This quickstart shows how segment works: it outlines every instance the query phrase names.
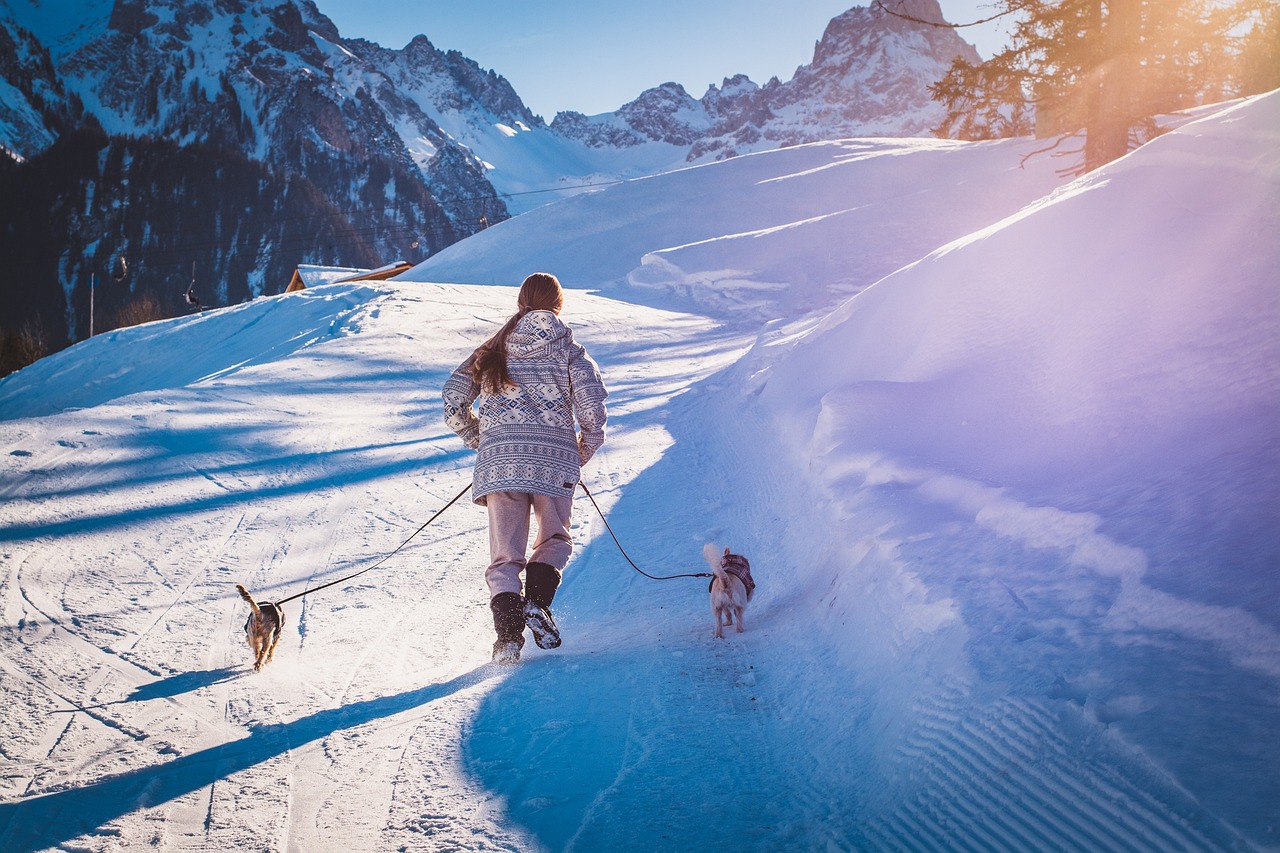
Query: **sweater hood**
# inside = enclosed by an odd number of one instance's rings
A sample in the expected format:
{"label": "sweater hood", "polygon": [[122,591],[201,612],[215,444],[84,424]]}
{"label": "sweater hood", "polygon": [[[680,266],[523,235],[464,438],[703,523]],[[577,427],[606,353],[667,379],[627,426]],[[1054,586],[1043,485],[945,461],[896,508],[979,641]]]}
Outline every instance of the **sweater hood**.
{"label": "sweater hood", "polygon": [[560,320],[553,311],[546,310],[535,310],[528,313],[518,321],[515,327],[506,337],[507,356],[520,359],[535,358],[543,356],[563,342],[571,340],[570,330]]}

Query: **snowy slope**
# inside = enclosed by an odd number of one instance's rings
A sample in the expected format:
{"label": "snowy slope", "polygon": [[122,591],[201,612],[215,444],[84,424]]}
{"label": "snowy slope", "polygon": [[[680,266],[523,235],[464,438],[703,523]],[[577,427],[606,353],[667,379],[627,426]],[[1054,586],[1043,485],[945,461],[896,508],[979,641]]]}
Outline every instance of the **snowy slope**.
{"label": "snowy slope", "polygon": [[[1032,810],[1000,814],[984,798],[1011,784],[993,773],[1010,754],[1080,724],[1099,742],[1134,751],[1210,810],[1265,847],[1280,845],[1280,743],[1273,736],[1280,714],[1280,586],[1274,572],[1280,545],[1280,165],[1280,92],[1271,94],[1181,128],[1001,222],[942,248],[843,305],[781,359],[764,351],[749,359],[752,394],[792,445],[794,466],[810,472],[825,516],[865,537],[831,546],[858,570],[813,573],[832,583],[825,616],[852,668],[909,687],[923,731],[908,732],[900,748],[918,778],[895,789],[902,821],[919,820],[926,801],[943,796],[930,815],[943,826],[960,819],[1032,825]],[[978,766],[966,796],[956,797],[947,778],[956,765]],[[920,742],[951,735],[958,741],[918,766]],[[896,644],[847,642],[858,637],[895,634]],[[1152,838],[1150,846],[1166,849],[1204,844]],[[1070,772],[1077,784],[1104,770],[1096,765]],[[928,668],[950,669],[947,679],[919,679]]]}
{"label": "snowy slope", "polygon": [[[483,513],[469,504],[455,508],[400,556],[371,575],[286,607],[290,629],[272,667],[246,679],[242,603],[226,596],[232,582],[244,582],[264,597],[280,597],[347,572],[390,550],[468,482],[470,458],[441,425],[437,392],[447,372],[514,302],[509,289],[340,284],[94,338],[3,382],[3,508],[5,639],[1,666],[5,771],[0,848],[25,849],[92,833],[87,845],[299,849],[383,849],[448,841],[470,849],[477,832],[492,845],[524,846],[525,832],[489,810],[493,795],[468,777],[462,747],[480,703],[505,677],[486,668],[491,634],[482,576],[486,550]],[[595,327],[596,354],[607,363],[617,351],[680,346],[707,372],[724,361],[707,322],[575,295],[572,320]],[[625,363],[613,372],[619,436],[601,462],[602,476],[624,482],[661,453],[663,432],[647,411],[688,382],[686,370],[652,371],[628,393]],[[596,528],[583,512],[578,530],[589,539]],[[574,610],[561,618],[573,632]]]}
{"label": "snowy slope", "polygon": [[[701,544],[710,540],[748,553],[760,586],[742,633],[714,641],[702,580],[649,581],[627,567],[584,497],[574,509],[578,548],[556,605],[566,644],[501,672],[488,665],[484,513],[459,504],[376,571],[287,605],[288,625],[274,664],[251,672],[234,581],[274,598],[353,572],[388,553],[466,484],[472,458],[442,424],[437,392],[446,373],[512,309],[513,288],[420,282],[336,284],[88,340],[0,382],[0,593],[6,629],[0,636],[0,848],[584,850],[1277,849],[1280,600],[1274,575],[1280,357],[1276,290],[1279,92],[1189,124],[1101,171],[1022,208],[1020,181],[1053,183],[1032,170],[992,197],[958,191],[1019,167],[1020,145],[846,143],[754,156],[611,188],[487,230],[472,274],[456,256],[456,279],[512,283],[536,261],[602,293],[571,292],[564,315],[599,362],[612,391],[610,440],[584,477],[634,559],[653,574],[700,570]],[[702,275],[722,265],[691,247],[643,282],[648,255],[754,230],[739,279]],[[873,205],[880,227],[808,232],[831,217],[836,195],[882,188]],[[723,213],[698,238],[639,203],[699,199],[693,222],[719,193]],[[556,212],[540,257],[519,225]],[[905,261],[884,234],[936,242]],[[749,288],[764,270],[794,270],[794,281]],[[752,206],[779,210],[773,222],[730,218]],[[835,262],[812,251],[822,232]],[[861,258],[857,277],[832,273]]]}
{"label": "snowy slope", "polygon": [[830,306],[941,245],[1012,213],[1061,184],[1057,159],[1032,153],[1039,147],[1032,139],[973,144],[931,139],[855,139],[795,146],[634,180],[539,209],[494,226],[429,258],[401,278],[495,284],[517,284],[531,269],[552,269],[568,286],[597,288],[635,300],[711,311],[719,316],[758,323],[779,316],[796,316]]}
{"label": "snowy slope", "polygon": [[52,143],[53,136],[44,125],[40,114],[26,102],[22,93],[6,81],[0,79],[0,147],[6,155],[20,162],[23,158],[22,152],[42,150]]}

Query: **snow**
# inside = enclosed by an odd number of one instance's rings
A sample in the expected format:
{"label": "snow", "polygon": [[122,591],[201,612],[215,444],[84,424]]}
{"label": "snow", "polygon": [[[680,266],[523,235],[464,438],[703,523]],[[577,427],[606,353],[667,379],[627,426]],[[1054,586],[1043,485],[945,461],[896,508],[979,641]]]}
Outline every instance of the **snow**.
{"label": "snow", "polygon": [[327,266],[322,265],[301,264],[297,265],[297,273],[307,287],[333,283],[372,272],[383,271],[387,267],[382,267],[375,271],[360,268]]}
{"label": "snow", "polygon": [[44,125],[41,116],[28,104],[24,95],[7,81],[0,79],[0,155],[19,163],[23,162],[26,158],[47,148],[53,142],[53,136]]}
{"label": "snow", "polygon": [[[1280,360],[1279,92],[1206,113],[1097,172],[1060,187],[1054,160],[1021,162],[1033,143],[857,140],[784,149],[613,186],[504,221],[393,281],[341,283],[97,336],[0,381],[0,597],[6,628],[0,636],[0,845],[3,849],[578,850],[1280,849],[1280,601],[1274,569],[1280,552]],[[652,575],[700,571],[707,541],[748,554],[758,586],[742,632],[716,641],[703,579],[649,580],[629,568],[581,491],[575,505],[576,552],[554,607],[566,642],[506,670],[487,663],[492,632],[482,575],[487,558],[484,512],[463,500],[373,571],[285,605],[287,628],[273,664],[251,671],[234,582],[275,599],[357,572],[387,555],[466,485],[473,457],[444,426],[437,394],[447,373],[510,314],[519,278],[541,266],[572,284],[563,315],[600,364],[611,391],[609,440],[583,477],[630,555]]]}
{"label": "snow", "polygon": [[45,48],[49,50],[55,62],[81,48],[100,33],[110,18],[115,0],[75,0],[71,3],[64,0],[7,0],[0,8],[0,15],[34,34]]}
{"label": "snow", "polygon": [[[1020,169],[1020,161],[1039,147],[1032,139],[975,144],[933,139],[857,139],[797,146],[630,181],[524,213],[437,253],[403,277],[474,283],[518,283],[530,269],[553,269],[565,284],[629,294],[631,298],[701,310],[716,304],[737,308],[731,318],[756,324],[781,312],[790,316],[829,306],[939,246],[1012,213],[1058,186],[1060,162],[1047,156],[1034,156]],[[760,302],[760,291],[778,291],[772,301]]]}

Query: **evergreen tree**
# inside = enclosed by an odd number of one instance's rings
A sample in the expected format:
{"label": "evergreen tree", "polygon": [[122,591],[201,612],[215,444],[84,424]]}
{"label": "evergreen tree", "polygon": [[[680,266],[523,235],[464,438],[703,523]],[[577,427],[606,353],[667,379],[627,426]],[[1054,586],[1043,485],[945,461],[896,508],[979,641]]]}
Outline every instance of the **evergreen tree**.
{"label": "evergreen tree", "polygon": [[1239,78],[1240,82],[1240,94],[1257,94],[1280,88],[1280,3],[1260,12],[1260,22],[1244,37],[1242,46]]}
{"label": "evergreen tree", "polygon": [[[995,0],[996,17],[1010,17],[1015,23],[1009,48],[977,66],[958,59],[944,78],[932,88],[935,98],[945,104],[949,113],[937,131],[940,135],[979,139],[1025,134],[1033,129],[1038,137],[1047,137],[1085,130],[1083,168],[1088,171],[1125,154],[1133,136],[1151,132],[1155,115],[1229,96],[1240,92],[1238,33],[1274,11],[1276,0]],[[881,0],[886,11],[924,24],[950,26],[905,15],[893,8],[901,0]]]}

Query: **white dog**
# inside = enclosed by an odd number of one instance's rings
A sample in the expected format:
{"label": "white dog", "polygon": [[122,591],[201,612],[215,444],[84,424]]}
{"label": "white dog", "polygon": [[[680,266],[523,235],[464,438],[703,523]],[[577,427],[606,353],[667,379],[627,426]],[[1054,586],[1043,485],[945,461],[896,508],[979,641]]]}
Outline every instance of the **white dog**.
{"label": "white dog", "polygon": [[728,547],[719,555],[717,546],[709,543],[704,546],[703,553],[714,575],[709,587],[711,608],[715,619],[715,637],[723,638],[723,626],[733,625],[738,633],[744,632],[743,613],[754,592],[755,584],[751,576],[749,563],[744,556],[731,553]]}

